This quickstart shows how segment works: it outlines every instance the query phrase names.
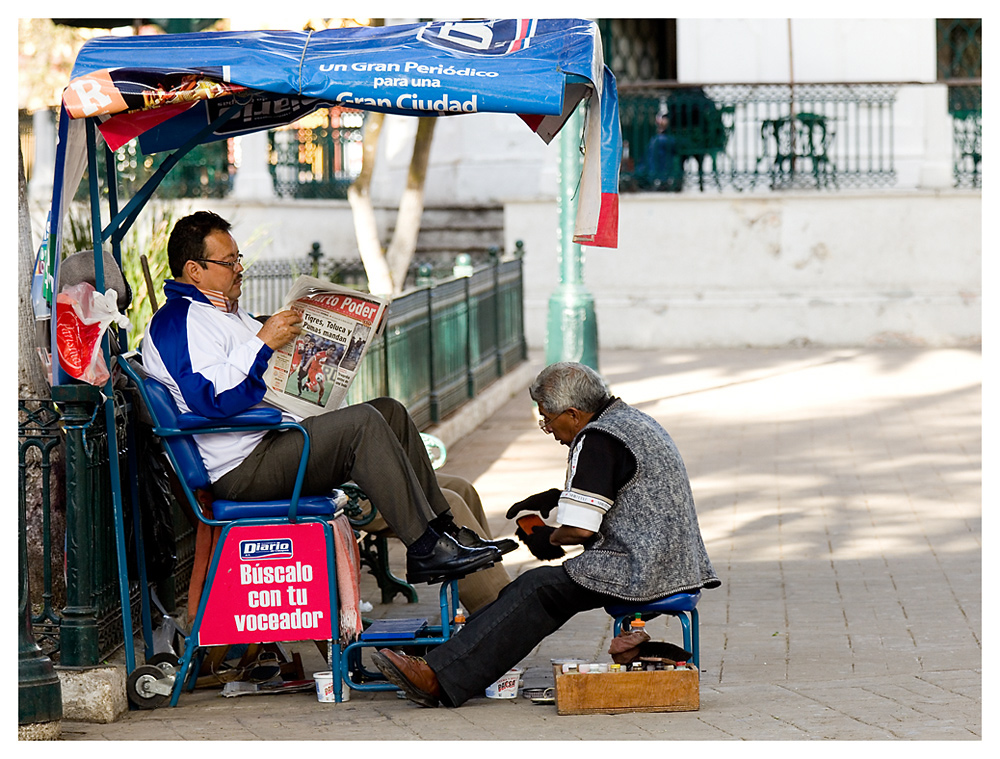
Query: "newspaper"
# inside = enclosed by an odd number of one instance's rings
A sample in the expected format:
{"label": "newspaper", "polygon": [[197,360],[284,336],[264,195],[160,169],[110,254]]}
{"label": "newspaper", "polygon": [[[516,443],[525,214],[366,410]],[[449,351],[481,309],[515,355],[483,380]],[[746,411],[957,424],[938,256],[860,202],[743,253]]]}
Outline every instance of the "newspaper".
{"label": "newspaper", "polygon": [[268,387],[264,398],[268,403],[303,417],[338,408],[342,403],[370,344],[384,329],[389,300],[343,287],[308,276],[300,276],[293,284],[286,298],[284,309],[293,309],[301,313],[303,318],[302,333],[273,353],[263,378]]}

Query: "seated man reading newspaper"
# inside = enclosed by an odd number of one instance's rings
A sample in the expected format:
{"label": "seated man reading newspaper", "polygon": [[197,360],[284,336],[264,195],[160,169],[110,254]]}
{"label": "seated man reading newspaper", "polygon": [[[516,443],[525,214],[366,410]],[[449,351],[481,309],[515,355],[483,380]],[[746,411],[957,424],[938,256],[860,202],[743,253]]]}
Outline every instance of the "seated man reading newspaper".
{"label": "seated man reading newspaper", "polygon": [[[228,222],[212,212],[201,211],[177,221],[167,244],[172,279],[164,284],[166,302],[150,321],[142,351],[145,371],[168,387],[180,411],[221,419],[265,403],[265,374],[271,354],[303,331],[300,313],[291,309],[272,315],[263,325],[239,306],[243,270],[239,250]],[[311,448],[302,495],[322,495],[351,480],[361,487],[395,534],[407,546],[406,579],[413,584],[461,576],[492,565],[517,544],[512,540],[496,541],[485,539],[467,526],[458,525],[436,477],[420,435],[404,405],[386,397],[301,418],[284,410],[282,415],[300,422],[310,434]],[[291,496],[303,438],[294,431],[250,431],[195,437],[216,497],[233,500],[270,500]]]}

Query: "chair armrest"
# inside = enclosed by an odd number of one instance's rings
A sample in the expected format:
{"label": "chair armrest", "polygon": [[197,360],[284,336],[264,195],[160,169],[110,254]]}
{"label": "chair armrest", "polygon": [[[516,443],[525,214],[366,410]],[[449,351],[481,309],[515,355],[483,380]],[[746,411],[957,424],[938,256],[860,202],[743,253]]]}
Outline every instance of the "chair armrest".
{"label": "chair armrest", "polygon": [[281,422],[282,416],[280,410],[273,408],[251,408],[239,414],[223,419],[214,419],[188,412],[182,413],[177,416],[177,428],[183,430],[188,430],[196,428],[225,426],[230,427],[239,427],[277,424]]}

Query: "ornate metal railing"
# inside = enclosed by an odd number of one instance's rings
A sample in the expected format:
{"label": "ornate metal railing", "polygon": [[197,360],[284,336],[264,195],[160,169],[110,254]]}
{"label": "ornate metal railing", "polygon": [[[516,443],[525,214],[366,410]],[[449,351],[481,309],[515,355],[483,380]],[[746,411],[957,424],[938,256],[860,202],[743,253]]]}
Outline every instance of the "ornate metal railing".
{"label": "ornate metal railing", "polygon": [[52,490],[59,487],[53,465],[58,464],[62,435],[60,427],[60,414],[51,400],[18,399],[18,494],[21,507],[27,511],[27,500],[30,482],[34,483],[30,490],[37,495],[37,502],[31,505],[27,539],[32,568],[30,585],[32,613],[31,618],[35,639],[47,656],[58,650],[58,629],[60,617],[57,611],[65,601],[64,573],[53,570],[62,565],[63,552],[61,543],[53,541],[53,521],[59,522],[58,535],[64,533],[61,516],[53,512]]}
{"label": "ornate metal railing", "polygon": [[[679,191],[685,188],[728,187],[739,190],[804,188],[829,189],[891,186],[897,178],[894,163],[894,105],[900,85],[879,83],[823,84],[712,84],[690,86],[662,83],[622,85],[619,93],[624,152],[621,184],[624,191],[646,189]],[[667,124],[657,132],[657,114],[667,114]]]}
{"label": "ornate metal railing", "polygon": [[981,83],[974,81],[967,84],[956,79],[954,84],[949,84],[949,111],[952,117],[953,129],[953,155],[955,182],[956,187],[969,188],[981,188],[982,132],[982,88]]}
{"label": "ornate metal railing", "polygon": [[363,112],[341,108],[319,109],[286,128],[269,131],[270,151],[270,168],[275,189],[279,197],[305,198],[343,199],[347,197],[347,189],[359,172],[361,163]]}
{"label": "ornate metal railing", "polygon": [[[26,501],[30,480],[38,502],[29,524],[29,562],[31,582],[32,631],[43,652],[65,666],[93,666],[122,646],[123,632],[111,492],[107,434],[97,392],[87,400],[67,396],[63,401],[18,399],[19,500]],[[187,588],[194,556],[194,531],[177,505],[172,502],[171,546],[153,546],[176,557],[167,573],[155,577],[162,600],[172,609],[179,589]],[[127,471],[126,461],[130,440],[126,434],[129,403],[121,403],[117,426],[122,471]],[[130,604],[134,627],[138,630],[140,597],[138,581],[132,581]],[[66,503],[52,497],[63,477],[75,498]],[[129,541],[130,577],[137,577]],[[68,448],[76,449],[66,459],[55,454]],[[148,518],[143,527],[148,531],[152,527]],[[126,518],[128,529],[132,530],[131,518]]]}

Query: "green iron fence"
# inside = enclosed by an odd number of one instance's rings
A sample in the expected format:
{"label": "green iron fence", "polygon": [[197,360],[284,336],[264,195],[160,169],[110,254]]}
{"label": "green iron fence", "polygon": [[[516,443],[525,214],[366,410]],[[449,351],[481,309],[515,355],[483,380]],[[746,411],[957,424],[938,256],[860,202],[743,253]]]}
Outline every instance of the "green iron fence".
{"label": "green iron fence", "polygon": [[[653,83],[621,86],[619,94],[623,144],[622,187],[624,191],[649,189],[675,191],[697,187],[733,188],[737,190],[806,188],[831,189],[891,186],[897,178],[894,163],[894,105],[900,85],[879,83],[825,84],[711,84],[697,86]],[[656,166],[657,144],[662,155],[663,136],[670,142],[675,161],[664,170]],[[657,114],[667,114],[667,124],[657,133]]]}
{"label": "green iron fence", "polygon": [[[121,599],[119,593],[106,426],[95,396],[86,402],[67,396],[58,403],[48,400],[19,399],[18,441],[19,445],[19,499],[25,500],[28,480],[37,480],[40,504],[33,534],[31,601],[33,634],[44,653],[65,666],[93,666],[122,645]],[[168,535],[171,545],[145,543],[155,551],[173,556],[165,572],[151,574],[163,602],[171,609],[187,587],[194,559],[194,527],[171,498]],[[118,432],[122,471],[127,471],[128,445],[135,444],[126,434],[131,405],[123,398],[119,404]],[[138,581],[133,579],[129,593],[134,629],[139,629],[140,598]],[[147,503],[142,502],[145,534],[162,540],[163,530],[157,528]],[[66,491],[73,496],[67,503],[53,502],[54,478],[66,478]],[[127,548],[131,578],[137,577],[131,539]],[[58,449],[69,450],[65,467],[54,452]],[[126,507],[126,529],[135,529]],[[61,464],[54,469],[53,458]]]}
{"label": "green iron fence", "polygon": [[[106,428],[99,389],[83,384],[53,387],[53,400],[19,400],[19,499],[25,500],[28,480],[41,480],[40,545],[33,553],[31,597],[33,633],[43,651],[62,666],[95,666],[122,645],[123,636]],[[470,277],[456,277],[409,291],[392,302],[384,332],[370,347],[347,397],[351,404],[387,394],[406,404],[420,428],[438,422],[480,393],[485,387],[527,359],[523,327],[522,262],[519,257],[477,267]],[[186,594],[194,559],[195,522],[170,495],[165,510],[155,508],[149,482],[141,482],[138,495],[150,578],[164,607],[172,610]],[[152,457],[128,417],[133,413],[132,399],[120,391],[116,396],[119,471],[128,472],[131,455],[142,473]],[[123,489],[131,584],[130,600],[133,629],[140,630],[139,588],[132,539],[131,486]],[[55,476],[65,478],[66,504],[53,504],[49,486]],[[64,471],[52,467],[53,450],[61,445],[65,453]],[[51,515],[54,507],[64,511],[65,523],[55,527]]]}
{"label": "green iron fence", "polygon": [[522,260],[516,258],[477,267],[470,277],[455,277],[412,290],[392,302],[386,328],[381,337],[372,344],[348,395],[349,402],[358,402],[382,395],[395,397],[405,404],[420,427],[439,422],[526,359],[527,353],[523,324]]}
{"label": "green iron fence", "polygon": [[52,400],[18,399],[18,490],[20,505],[25,509],[29,481],[33,481],[38,495],[34,529],[29,537],[30,552],[37,559],[32,563],[37,571],[31,573],[30,587],[32,594],[32,624],[36,642],[48,656],[58,648],[58,629],[60,618],[57,611],[65,602],[65,590],[62,572],[53,572],[54,568],[62,565],[63,545],[53,543],[53,521],[62,525],[61,515],[52,512],[52,490],[59,487],[53,466],[58,464],[58,454],[61,443],[60,415]]}

